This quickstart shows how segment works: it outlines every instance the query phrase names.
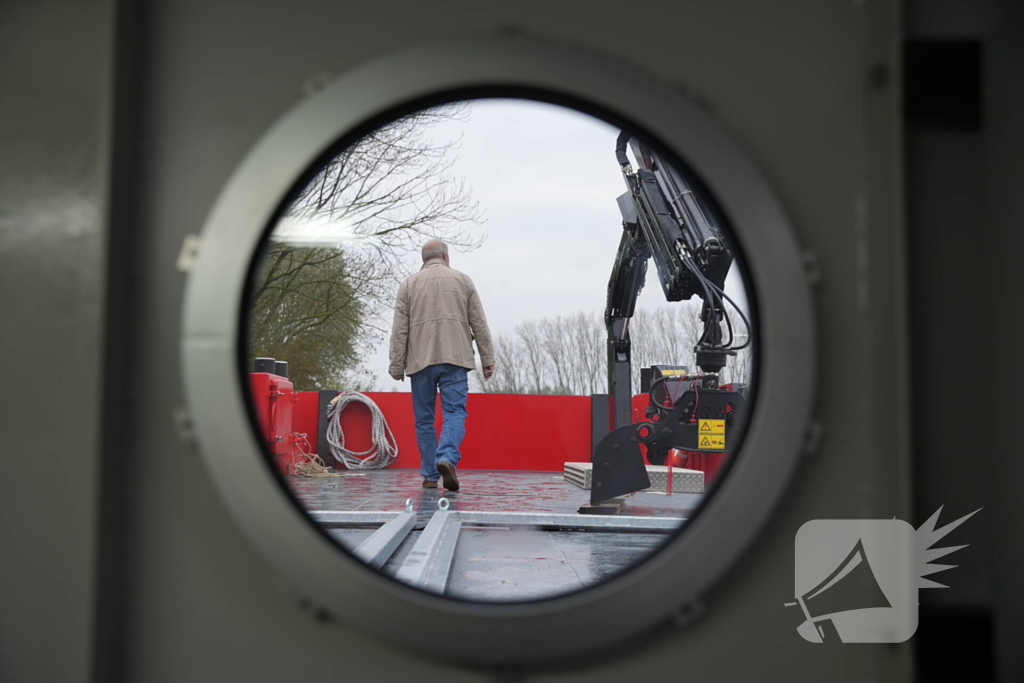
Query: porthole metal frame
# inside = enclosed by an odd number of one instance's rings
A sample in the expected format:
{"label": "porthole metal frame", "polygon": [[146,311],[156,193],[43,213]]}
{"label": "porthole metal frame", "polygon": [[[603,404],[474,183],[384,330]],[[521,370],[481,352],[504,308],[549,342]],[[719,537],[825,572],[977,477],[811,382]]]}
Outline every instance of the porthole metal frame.
{"label": "porthole metal frame", "polygon": [[[198,254],[186,287],[183,318],[182,359],[187,404],[207,467],[234,518],[270,563],[292,580],[298,591],[356,630],[420,653],[478,663],[527,663],[564,658],[595,651],[660,623],[683,605],[696,600],[741,554],[764,524],[795,470],[811,415],[817,376],[816,324],[801,252],[782,205],[753,162],[704,109],[646,71],[590,51],[518,35],[456,40],[414,48],[357,67],[291,109],[251,150],[220,195],[202,231]],[[715,197],[741,247],[758,307],[760,350],[756,398],[741,453],[698,514],[677,537],[643,563],[615,579],[586,590],[543,601],[503,604],[458,601],[414,590],[367,568],[345,553],[298,510],[264,458],[250,421],[239,373],[239,319],[250,264],[263,233],[298,178],[337,140],[387,111],[442,92],[505,89],[557,93],[614,114],[645,131],[688,164]]]}

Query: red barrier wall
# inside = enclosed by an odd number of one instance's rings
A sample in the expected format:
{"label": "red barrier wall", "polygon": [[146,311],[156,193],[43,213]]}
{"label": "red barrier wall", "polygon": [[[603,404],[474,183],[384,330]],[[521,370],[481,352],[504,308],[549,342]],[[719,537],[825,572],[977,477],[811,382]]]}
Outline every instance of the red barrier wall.
{"label": "red barrier wall", "polygon": [[293,410],[292,423],[292,431],[298,434],[305,434],[306,438],[296,437],[296,448],[300,452],[318,453],[318,431],[319,427],[318,404],[318,392],[298,392],[297,402]]}
{"label": "red barrier wall", "polygon": [[[561,472],[566,461],[589,462],[591,458],[591,418],[589,397],[485,394],[470,393],[467,402],[466,436],[460,449],[463,455],[459,468],[549,471]],[[372,392],[365,394],[379,406],[396,439],[399,453],[393,467],[418,468],[420,461],[414,426],[411,394],[395,392]],[[342,414],[341,422],[348,450],[365,451],[371,446],[371,422],[369,409],[361,404],[350,404]],[[301,392],[310,395],[311,399],[301,399],[296,408],[296,418],[306,425],[317,413],[316,392]],[[441,410],[438,402],[435,427],[440,430]]]}
{"label": "red barrier wall", "polygon": [[[591,402],[589,397],[533,395],[470,394],[467,403],[466,437],[460,449],[463,455],[460,469],[562,471],[565,462],[589,462],[591,458]],[[398,456],[392,467],[418,469],[420,463],[413,418],[411,394],[396,392],[372,392],[365,394],[379,406],[398,444]],[[292,413],[292,431],[306,434],[314,453],[319,453],[329,464],[333,464],[326,447],[317,443],[319,400],[318,392],[299,392]],[[369,410],[364,404],[354,403],[347,407],[341,418],[347,449],[364,452],[371,447],[371,419]],[[686,451],[686,458],[675,461],[678,466],[705,472],[705,483],[711,483],[730,454]],[[632,403],[634,421],[644,421],[648,395],[634,395]],[[291,457],[278,455],[278,465],[285,474]],[[435,428],[439,434],[441,422],[441,407],[437,402]],[[305,450],[305,442],[298,438],[297,449]]]}

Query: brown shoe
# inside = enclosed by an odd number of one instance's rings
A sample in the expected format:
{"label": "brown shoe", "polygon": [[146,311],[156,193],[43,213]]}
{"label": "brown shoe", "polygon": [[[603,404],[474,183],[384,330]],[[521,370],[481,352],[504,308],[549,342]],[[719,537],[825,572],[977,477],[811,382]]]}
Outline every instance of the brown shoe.
{"label": "brown shoe", "polygon": [[459,490],[459,482],[455,471],[455,467],[446,461],[441,461],[437,463],[437,468],[441,475],[444,488],[453,491]]}
{"label": "brown shoe", "polygon": [[428,489],[434,489],[438,488],[438,482],[435,480],[424,479],[422,485],[423,488]]}

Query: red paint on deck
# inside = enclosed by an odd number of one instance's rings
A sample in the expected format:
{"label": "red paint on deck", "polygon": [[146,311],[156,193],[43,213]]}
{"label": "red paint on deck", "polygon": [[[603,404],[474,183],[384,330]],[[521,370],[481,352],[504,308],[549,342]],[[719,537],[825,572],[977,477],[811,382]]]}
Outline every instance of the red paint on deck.
{"label": "red paint on deck", "polygon": [[710,485],[714,481],[717,476],[719,471],[727,460],[730,454],[727,452],[711,453],[707,452],[693,452],[683,451],[682,454],[689,454],[681,466],[690,469],[703,471],[705,474],[705,486]]}

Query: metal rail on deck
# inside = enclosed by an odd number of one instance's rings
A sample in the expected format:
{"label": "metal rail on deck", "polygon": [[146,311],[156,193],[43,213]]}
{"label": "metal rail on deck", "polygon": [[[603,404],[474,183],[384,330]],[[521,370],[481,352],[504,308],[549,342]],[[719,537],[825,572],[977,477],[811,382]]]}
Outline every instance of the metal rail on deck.
{"label": "metal rail on deck", "polygon": [[640,531],[667,532],[676,530],[685,522],[685,518],[637,516],[590,515],[514,512],[454,511],[455,518],[465,524],[481,525],[526,526],[555,530],[563,529],[567,530],[635,532]]}
{"label": "metal rail on deck", "polygon": [[380,569],[399,547],[413,529],[416,521],[415,513],[406,512],[399,514],[378,529],[355,548],[353,554],[373,568]]}
{"label": "metal rail on deck", "polygon": [[440,510],[434,513],[408,556],[398,570],[395,579],[410,586],[437,593],[444,593],[462,523],[454,518],[454,514],[446,510]]}
{"label": "metal rail on deck", "polygon": [[[398,568],[395,578],[402,583],[442,595],[445,591],[462,525],[482,526],[527,527],[549,530],[642,533],[667,533],[677,530],[687,519],[679,517],[628,516],[565,514],[534,512],[457,511],[448,509],[448,500],[442,499],[409,554]],[[380,569],[397,550],[413,530],[417,519],[409,501],[406,512],[362,511],[319,511],[310,513],[316,522],[326,527],[354,527],[383,524],[356,548],[352,554],[374,568]]]}
{"label": "metal rail on deck", "polygon": [[384,524],[405,513],[381,511],[310,511],[309,514],[313,521],[322,526],[327,527],[370,526]]}
{"label": "metal rail on deck", "polygon": [[[560,529],[622,532],[643,531],[670,532],[680,527],[687,519],[682,517],[673,517],[594,515],[522,512],[457,511],[451,509],[447,514],[452,515],[452,519],[476,525],[527,526],[556,530]],[[365,526],[389,522],[404,513],[377,511],[314,511],[309,514],[317,524],[327,527]]]}

